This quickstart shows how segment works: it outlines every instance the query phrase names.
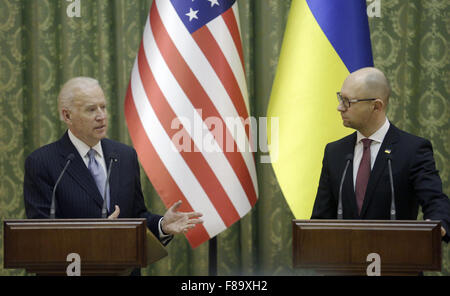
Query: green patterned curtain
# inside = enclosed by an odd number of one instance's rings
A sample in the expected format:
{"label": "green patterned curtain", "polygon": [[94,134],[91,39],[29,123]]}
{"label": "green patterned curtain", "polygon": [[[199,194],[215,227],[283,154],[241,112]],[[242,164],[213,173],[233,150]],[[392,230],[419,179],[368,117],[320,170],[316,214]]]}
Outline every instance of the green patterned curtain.
{"label": "green patterned curtain", "polygon": [[[34,149],[59,139],[66,127],[58,119],[56,99],[59,89],[66,80],[79,75],[95,77],[100,81],[108,101],[109,123],[109,137],[131,145],[124,118],[123,107],[125,93],[150,6],[152,0],[81,0],[81,17],[68,17],[66,10],[70,2],[63,0],[0,0],[0,219],[25,217],[22,192],[25,158]],[[369,19],[371,30],[375,65],[385,72],[392,85],[393,93],[388,114],[391,121],[402,129],[432,140],[436,160],[447,195],[450,189],[449,174],[449,102],[448,16],[450,4],[437,0],[381,0],[381,17]],[[280,275],[309,274],[305,271],[292,269],[292,215],[283,197],[270,164],[257,164],[259,200],[255,208],[240,221],[218,236],[218,275]],[[238,0],[252,116],[265,116],[291,0]],[[169,256],[144,270],[143,275],[208,275],[208,246],[207,242],[193,251],[184,236],[177,236],[168,246]],[[165,208],[142,170],[143,189],[149,211],[164,214]],[[3,270],[3,232],[0,228],[0,275],[24,275],[24,270]],[[450,248],[443,244],[443,273],[431,273],[450,275]]]}

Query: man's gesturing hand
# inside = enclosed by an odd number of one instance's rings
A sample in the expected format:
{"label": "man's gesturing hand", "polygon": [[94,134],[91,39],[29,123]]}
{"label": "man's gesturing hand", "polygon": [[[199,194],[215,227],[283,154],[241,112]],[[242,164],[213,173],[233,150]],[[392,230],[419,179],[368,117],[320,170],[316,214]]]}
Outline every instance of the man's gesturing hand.
{"label": "man's gesturing hand", "polygon": [[178,212],[177,210],[180,206],[182,202],[178,201],[168,209],[163,218],[161,222],[161,227],[163,232],[167,234],[172,234],[185,233],[190,229],[194,228],[196,224],[203,223],[203,220],[197,218],[202,216],[202,213],[196,212]]}

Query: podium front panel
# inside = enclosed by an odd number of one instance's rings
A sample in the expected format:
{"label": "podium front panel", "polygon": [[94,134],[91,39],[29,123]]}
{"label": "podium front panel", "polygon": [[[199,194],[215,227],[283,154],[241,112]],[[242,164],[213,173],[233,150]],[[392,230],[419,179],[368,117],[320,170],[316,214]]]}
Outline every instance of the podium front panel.
{"label": "podium front panel", "polygon": [[72,253],[79,254],[81,261],[81,268],[87,273],[91,271],[115,271],[146,266],[146,219],[119,219],[115,220],[99,219],[56,219],[54,220],[4,220],[4,268],[25,268],[30,272],[49,271],[65,273],[68,265],[67,256]]}
{"label": "podium front panel", "polygon": [[365,273],[369,263],[367,259],[368,255],[374,253],[379,254],[381,261],[381,271],[387,273],[416,272],[441,269],[441,246],[440,223],[436,221],[389,221],[355,220],[293,220],[293,264],[295,268],[310,268],[320,270],[333,270],[337,272],[350,273],[354,272]]}

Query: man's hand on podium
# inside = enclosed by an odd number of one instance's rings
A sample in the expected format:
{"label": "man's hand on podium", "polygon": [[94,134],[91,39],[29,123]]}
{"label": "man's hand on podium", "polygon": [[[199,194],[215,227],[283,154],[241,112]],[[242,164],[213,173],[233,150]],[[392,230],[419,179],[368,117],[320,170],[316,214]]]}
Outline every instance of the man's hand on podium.
{"label": "man's hand on podium", "polygon": [[[441,225],[441,235],[443,238],[446,234],[446,231]],[[426,219],[426,221],[430,221],[430,219]]]}
{"label": "man's hand on podium", "polygon": [[163,232],[167,234],[172,234],[185,233],[190,229],[194,228],[196,224],[203,223],[203,220],[197,218],[204,214],[197,212],[180,212],[176,210],[180,207],[182,202],[178,201],[168,209],[163,218],[161,222],[161,227]]}
{"label": "man's hand on podium", "polygon": [[118,218],[120,213],[120,209],[118,205],[115,205],[115,211],[107,218],[110,219],[116,219]]}

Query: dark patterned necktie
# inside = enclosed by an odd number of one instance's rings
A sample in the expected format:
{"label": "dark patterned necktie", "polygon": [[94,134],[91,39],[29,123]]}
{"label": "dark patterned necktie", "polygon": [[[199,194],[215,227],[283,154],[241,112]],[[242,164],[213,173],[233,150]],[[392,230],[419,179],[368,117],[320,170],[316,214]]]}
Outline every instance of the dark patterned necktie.
{"label": "dark patterned necktie", "polygon": [[372,140],[366,138],[362,139],[363,147],[363,155],[359,167],[356,180],[355,191],[358,209],[358,214],[360,214],[364,199],[368,182],[370,176],[371,168],[371,156],[370,147]]}

